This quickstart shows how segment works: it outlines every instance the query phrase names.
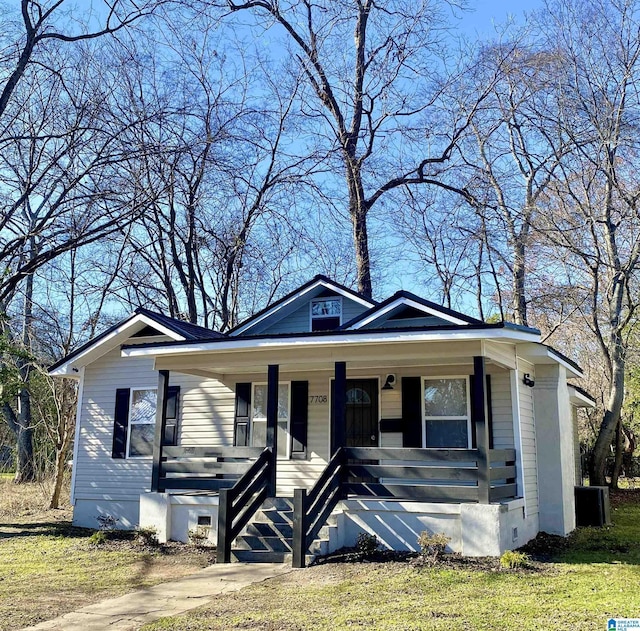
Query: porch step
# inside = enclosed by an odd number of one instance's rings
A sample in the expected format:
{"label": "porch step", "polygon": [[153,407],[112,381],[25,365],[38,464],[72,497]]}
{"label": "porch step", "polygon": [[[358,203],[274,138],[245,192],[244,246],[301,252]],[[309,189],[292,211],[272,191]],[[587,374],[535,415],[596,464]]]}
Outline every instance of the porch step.
{"label": "porch step", "polygon": [[[288,498],[268,498],[256,513],[253,519],[237,537],[231,552],[232,561],[246,562],[283,563],[292,561],[293,517],[293,502]],[[307,565],[317,556],[327,553],[329,544],[329,530],[333,525],[327,525],[320,531],[319,538],[314,543],[311,550],[312,554],[307,555]]]}

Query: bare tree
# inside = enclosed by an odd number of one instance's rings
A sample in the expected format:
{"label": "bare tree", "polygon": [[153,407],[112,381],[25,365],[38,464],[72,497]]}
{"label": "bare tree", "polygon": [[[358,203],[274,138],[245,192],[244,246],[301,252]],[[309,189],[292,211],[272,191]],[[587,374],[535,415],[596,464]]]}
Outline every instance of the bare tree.
{"label": "bare tree", "polygon": [[[377,3],[372,0],[344,0],[327,2],[254,0],[245,2],[219,0],[208,4],[225,7],[232,12],[251,12],[256,29],[276,29],[284,35],[290,57],[297,62],[294,72],[302,72],[305,87],[301,92],[301,108],[315,127],[314,137],[327,146],[329,160],[344,171],[349,217],[352,225],[358,289],[369,297],[372,293],[371,269],[367,218],[371,208],[391,192],[408,185],[431,184],[446,186],[441,175],[441,167],[447,164],[475,112],[473,104],[467,112],[443,110],[440,99],[456,77],[455,69],[447,76],[441,71],[448,66],[440,55],[445,48],[446,13],[460,5],[454,1],[408,3],[399,1]],[[470,102],[479,103],[485,95],[474,95]]]}
{"label": "bare tree", "polygon": [[604,412],[590,462],[591,484],[605,484],[605,465],[619,422],[622,407],[630,329],[640,298],[637,289],[640,255],[639,188],[637,178],[638,132],[637,121],[640,110],[640,5],[634,0],[602,3],[591,0],[571,1],[559,0],[549,4],[542,20],[548,48],[555,47],[562,57],[564,72],[558,76],[558,88],[563,94],[562,122],[573,140],[572,153],[561,162],[561,170],[539,218],[540,227],[561,253],[554,271],[558,276],[566,269],[568,283],[578,298],[576,306],[598,344],[608,383]]}

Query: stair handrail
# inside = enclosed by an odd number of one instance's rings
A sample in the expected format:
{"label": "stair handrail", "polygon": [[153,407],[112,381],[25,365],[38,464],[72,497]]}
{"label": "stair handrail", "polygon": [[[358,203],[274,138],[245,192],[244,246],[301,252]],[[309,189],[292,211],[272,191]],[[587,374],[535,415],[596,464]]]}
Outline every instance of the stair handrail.
{"label": "stair handrail", "polygon": [[294,568],[305,568],[307,552],[333,510],[343,496],[343,485],[346,460],[343,448],[339,448],[332,457],[321,475],[309,492],[304,489],[294,489],[293,542],[292,540],[293,555],[292,564]]}
{"label": "stair handrail", "polygon": [[275,456],[272,447],[266,447],[252,465],[237,481],[232,488],[220,490],[219,497],[217,543],[217,563],[229,563],[231,559],[231,546],[232,542],[255,514],[268,496],[275,495],[272,482],[272,469],[275,465]]}

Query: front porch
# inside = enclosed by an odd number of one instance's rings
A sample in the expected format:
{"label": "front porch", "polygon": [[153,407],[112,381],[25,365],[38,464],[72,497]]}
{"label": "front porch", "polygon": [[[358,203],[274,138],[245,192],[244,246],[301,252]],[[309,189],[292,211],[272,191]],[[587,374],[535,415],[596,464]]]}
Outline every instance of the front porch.
{"label": "front porch", "polygon": [[[518,497],[518,454],[513,440],[510,448],[495,448],[485,356],[478,355],[467,358],[469,423],[466,447],[437,448],[425,447],[425,420],[421,409],[402,404],[401,417],[387,418],[380,409],[376,417],[376,434],[371,436],[373,446],[362,446],[362,436],[348,432],[348,385],[364,371],[373,375],[372,367],[346,372],[351,363],[334,362],[331,378],[330,409],[325,418],[329,456],[312,482],[283,495],[293,496],[291,535],[286,545],[292,550],[294,566],[303,567],[309,552],[326,531],[331,514],[340,513],[336,528],[340,531],[327,546],[334,548],[350,543],[355,525],[361,522],[364,531],[375,526],[362,517],[366,511],[374,511],[376,524],[388,533],[386,539],[373,531],[387,545],[415,548],[419,531],[413,532],[421,524],[442,532],[452,525],[452,546],[478,554],[469,543],[463,546],[463,532],[482,531],[482,526],[470,524],[482,514],[494,542],[488,546],[486,536],[480,538],[485,555],[508,544],[501,525],[505,514],[518,508],[523,519],[522,501],[516,506],[513,501]],[[200,496],[200,504],[209,507],[211,533],[217,542],[219,563],[232,560],[232,543],[248,526],[267,499],[277,497],[280,470],[306,466],[306,460],[291,460],[291,449],[279,449],[278,440],[304,440],[294,431],[292,419],[288,432],[283,432],[278,408],[281,365],[269,364],[266,368],[266,403],[263,447],[250,446],[250,403],[236,398],[234,446],[164,446],[169,370],[160,369],[151,492],[171,497],[163,502],[170,514],[176,496]],[[401,524],[406,534],[388,535]],[[247,425],[239,431],[237,419],[246,419]],[[464,508],[473,504],[486,506],[488,510]],[[454,371],[448,366],[439,372],[449,375]],[[171,532],[159,518],[160,530]],[[381,526],[385,515],[391,518],[391,523]],[[290,361],[284,367],[287,375],[292,371]],[[289,460],[277,456],[288,452]]]}

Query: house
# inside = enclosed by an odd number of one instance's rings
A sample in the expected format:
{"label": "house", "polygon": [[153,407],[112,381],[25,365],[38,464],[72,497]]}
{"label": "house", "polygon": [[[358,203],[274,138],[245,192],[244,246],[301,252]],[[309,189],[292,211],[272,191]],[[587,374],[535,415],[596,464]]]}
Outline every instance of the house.
{"label": "house", "polygon": [[141,309],[52,366],[49,374],[80,380],[72,487],[75,525],[97,527],[97,517],[108,517],[122,527],[153,526],[161,539],[185,540],[198,530],[217,542],[219,561],[235,559],[274,560],[293,550],[293,564],[303,566],[309,555],[353,544],[361,531],[373,534],[391,549],[415,549],[420,531],[445,532],[451,549],[467,555],[495,555],[524,544],[540,531],[565,535],[575,528],[574,487],[580,472],[575,410],[594,401],[567,380],[583,375],[577,364],[541,342],[539,330],[506,323],[486,323],[401,290],[379,304],[325,277],[318,276],[224,334]]}

